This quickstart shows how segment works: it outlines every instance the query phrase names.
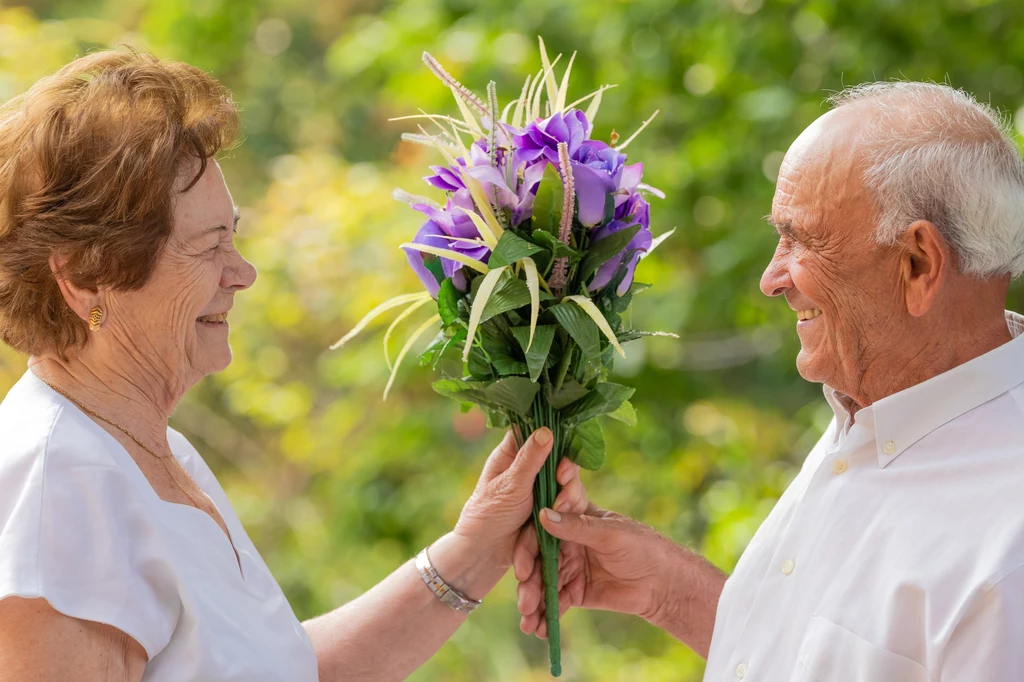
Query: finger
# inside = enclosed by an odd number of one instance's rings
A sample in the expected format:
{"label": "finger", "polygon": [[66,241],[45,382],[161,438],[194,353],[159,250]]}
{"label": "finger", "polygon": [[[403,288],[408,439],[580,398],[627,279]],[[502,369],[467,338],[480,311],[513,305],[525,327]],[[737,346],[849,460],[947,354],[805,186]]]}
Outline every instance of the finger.
{"label": "finger", "polygon": [[541,619],[536,629],[536,636],[543,640],[547,640],[547,623],[545,618],[541,618]]}
{"label": "finger", "polygon": [[538,562],[538,565],[527,581],[520,583],[517,587],[517,609],[522,615],[526,615],[534,613],[539,609],[543,594],[542,579],[542,573]]}
{"label": "finger", "polygon": [[574,478],[579,478],[580,466],[566,457],[560,461],[556,474],[556,479],[562,486],[566,485]]}
{"label": "finger", "polygon": [[540,516],[541,524],[552,535],[562,540],[566,540],[590,547],[598,547],[610,539],[609,522],[592,516],[557,512],[550,509],[542,509]]}
{"label": "finger", "polygon": [[536,476],[545,462],[552,447],[553,435],[549,429],[542,427],[533,433],[516,455],[514,460],[508,467],[507,473],[517,487],[525,486],[531,489]]}
{"label": "finger", "polygon": [[536,634],[537,629],[542,619],[542,615],[537,612],[521,616],[520,628],[522,632],[528,635],[532,635]]}
{"label": "finger", "polygon": [[586,491],[580,479],[574,478],[566,485],[563,488],[556,498],[553,507],[554,511],[580,514],[586,511],[588,501],[586,495]]}
{"label": "finger", "polygon": [[509,429],[500,443],[492,452],[488,458],[483,468],[481,476],[481,481],[488,482],[507,470],[515,460],[517,452],[517,448],[515,434],[512,429]]}
{"label": "finger", "polygon": [[531,524],[526,526],[521,530],[513,552],[513,562],[514,574],[517,581],[524,582],[533,570],[533,565],[537,563],[539,549],[535,527]]}

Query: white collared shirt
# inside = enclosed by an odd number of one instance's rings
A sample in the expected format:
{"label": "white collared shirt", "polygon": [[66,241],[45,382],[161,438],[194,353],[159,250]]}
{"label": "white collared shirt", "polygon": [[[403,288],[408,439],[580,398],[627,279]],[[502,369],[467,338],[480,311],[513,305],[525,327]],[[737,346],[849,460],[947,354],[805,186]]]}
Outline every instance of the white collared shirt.
{"label": "white collared shirt", "polygon": [[807,458],[801,470],[749,544],[721,595],[705,677],[706,682],[975,682],[1024,680],[1024,317],[1007,312],[1007,323],[1015,339],[954,369],[877,402],[850,418],[839,397],[825,387],[836,417]]}

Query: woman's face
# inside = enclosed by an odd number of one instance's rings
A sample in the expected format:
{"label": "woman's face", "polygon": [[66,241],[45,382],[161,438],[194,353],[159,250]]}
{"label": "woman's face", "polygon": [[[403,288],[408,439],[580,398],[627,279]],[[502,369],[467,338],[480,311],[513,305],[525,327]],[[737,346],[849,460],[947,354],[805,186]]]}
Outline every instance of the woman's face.
{"label": "woman's face", "polygon": [[[199,181],[187,192],[177,195],[174,204],[172,233],[149,282],[137,292],[109,292],[106,327],[144,368],[159,373],[175,387],[187,388],[205,375],[225,369],[231,361],[227,315],[233,304],[234,293],[252,286],[256,276],[256,269],[240,255],[234,244],[238,214],[218,164],[211,160]],[[193,173],[199,168],[196,164],[187,171]]]}

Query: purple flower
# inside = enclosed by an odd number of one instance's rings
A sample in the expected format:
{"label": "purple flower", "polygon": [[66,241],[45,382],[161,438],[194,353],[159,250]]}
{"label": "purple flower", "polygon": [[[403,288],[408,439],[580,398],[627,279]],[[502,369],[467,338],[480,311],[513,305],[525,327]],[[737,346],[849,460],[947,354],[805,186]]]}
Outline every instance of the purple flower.
{"label": "purple flower", "polygon": [[[483,262],[489,259],[490,249],[484,245],[463,241],[477,239],[480,233],[466,211],[476,211],[468,190],[463,188],[454,192],[443,209],[424,204],[416,204],[413,208],[425,214],[428,218],[413,239],[413,243],[451,250]],[[440,285],[438,280],[426,265],[427,259],[433,259],[437,257],[407,248],[406,253],[410,265],[430,294],[436,298]],[[442,272],[445,278],[452,278],[456,287],[464,290],[467,282],[462,263],[446,258],[439,258]]]}
{"label": "purple flower", "polygon": [[578,201],[578,221],[585,226],[592,227],[604,221],[606,196],[617,190],[623,173],[625,156],[603,142],[590,140],[591,125],[582,111],[571,110],[562,114],[556,114],[544,120],[529,123],[520,134],[514,136],[513,141],[516,147],[513,164],[518,168],[525,163],[527,171],[538,165],[544,166],[548,163],[558,166],[558,144],[563,142],[567,144]]}
{"label": "purple flower", "polygon": [[649,221],[649,206],[639,193],[632,193],[616,210],[616,218],[611,222],[592,231],[592,243],[635,225],[640,225],[640,228],[624,249],[599,267],[588,288],[591,291],[596,291],[608,285],[624,263],[626,267],[626,273],[616,289],[617,295],[622,296],[627,292],[632,284],[636,266],[642,254],[647,252],[653,241]]}

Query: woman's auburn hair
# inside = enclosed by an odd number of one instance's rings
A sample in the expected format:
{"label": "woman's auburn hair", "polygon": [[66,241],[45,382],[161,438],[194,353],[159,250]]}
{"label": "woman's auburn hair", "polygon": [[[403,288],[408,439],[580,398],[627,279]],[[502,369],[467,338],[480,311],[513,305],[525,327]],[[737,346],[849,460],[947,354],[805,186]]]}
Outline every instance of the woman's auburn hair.
{"label": "woman's auburn hair", "polygon": [[[100,51],[75,60],[51,76],[41,79],[27,92],[0,107],[0,338],[12,348],[33,355],[50,352],[65,358],[88,341],[88,324],[66,305],[55,275],[80,287],[137,290],[147,283],[172,230],[174,195],[192,188],[214,155],[234,144],[238,130],[238,113],[229,92],[211,76],[190,64],[163,60],[133,49]],[[182,174],[198,169],[191,178]]]}

